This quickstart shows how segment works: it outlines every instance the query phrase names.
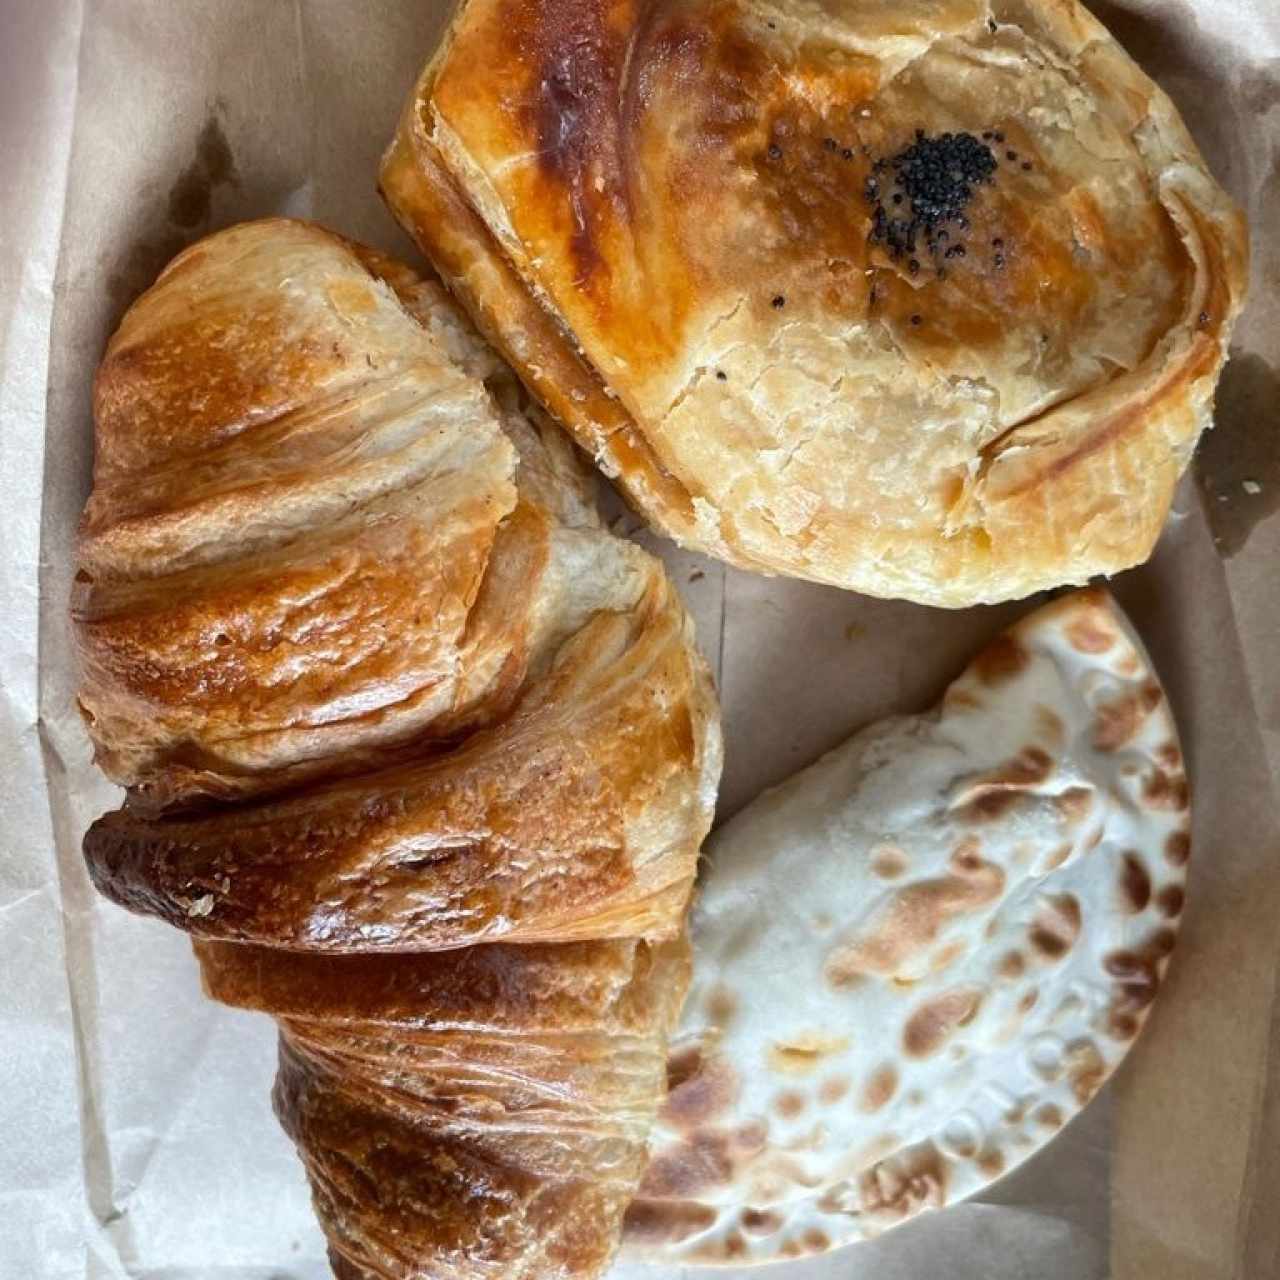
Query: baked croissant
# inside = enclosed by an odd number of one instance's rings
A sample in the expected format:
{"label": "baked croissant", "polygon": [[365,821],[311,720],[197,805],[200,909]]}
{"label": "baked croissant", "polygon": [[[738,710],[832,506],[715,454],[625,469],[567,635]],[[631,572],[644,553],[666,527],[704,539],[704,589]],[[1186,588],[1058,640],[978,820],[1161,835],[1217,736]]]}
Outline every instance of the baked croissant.
{"label": "baked croissant", "polygon": [[700,843],[710,824],[720,764],[719,712],[685,612],[657,560],[602,528],[571,446],[533,409],[433,281],[310,224],[272,219],[219,232],[179,256],[125,316],[97,373],[95,484],[82,521],[73,615],[83,674],[80,701],[101,767],[129,791],[124,807],[93,824],[83,846],[93,881],[109,898],[194,934],[207,991],[218,1000],[275,1013],[282,1029],[275,1109],[304,1158],[336,1272],[343,1277],[595,1276],[607,1265],[644,1163],[646,1135],[665,1086],[665,1041],[688,980],[684,920]]}

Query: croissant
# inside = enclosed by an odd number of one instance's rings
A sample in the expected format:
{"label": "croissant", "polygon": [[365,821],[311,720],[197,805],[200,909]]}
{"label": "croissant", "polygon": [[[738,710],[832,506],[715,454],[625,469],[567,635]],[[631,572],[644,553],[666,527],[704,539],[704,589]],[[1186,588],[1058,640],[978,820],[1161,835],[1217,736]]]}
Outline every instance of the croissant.
{"label": "croissant", "polygon": [[101,768],[128,791],[124,806],[93,824],[83,846],[93,883],[112,900],[192,933],[209,996],[276,1016],[281,1031],[275,1110],[304,1160],[336,1275],[347,1277],[595,1277],[607,1266],[644,1166],[647,1135],[665,1086],[665,1045],[689,976],[684,922],[700,843],[710,826],[721,756],[717,703],[686,612],[657,560],[603,528],[572,447],[534,408],[432,280],[311,224],[275,219],[230,228],[183,252],[123,318],[96,377],[94,486],[82,519],[72,614],[82,673],[80,704]]}

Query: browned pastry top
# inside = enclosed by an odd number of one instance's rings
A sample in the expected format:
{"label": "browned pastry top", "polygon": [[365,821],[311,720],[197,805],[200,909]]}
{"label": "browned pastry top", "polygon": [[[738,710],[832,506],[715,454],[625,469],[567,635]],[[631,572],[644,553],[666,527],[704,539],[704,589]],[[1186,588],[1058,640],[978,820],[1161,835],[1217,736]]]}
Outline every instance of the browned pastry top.
{"label": "browned pastry top", "polygon": [[688,899],[698,838],[710,808],[697,774],[707,746],[697,735],[687,695],[692,673],[668,586],[660,576],[632,618],[598,616],[563,648],[554,667],[502,725],[477,733],[453,751],[312,788],[294,797],[188,816],[146,817],[124,809],[98,820],[84,843],[97,887],[124,904],[160,916],[196,935],[331,951],[412,950],[469,944],[499,935],[524,940],[627,936],[670,937]]}
{"label": "browned pastry top", "polygon": [[110,898],[195,934],[206,987],[216,999],[274,1013],[282,1031],[275,1109],[305,1162],[336,1274],[346,1280],[590,1280],[607,1267],[645,1162],[647,1134],[665,1083],[665,1042],[688,980],[684,916],[718,781],[721,748],[714,692],[679,599],[657,560],[602,528],[572,445],[535,410],[433,281],[312,225],[274,219],[219,232],[180,256],[130,311],[111,342],[96,382],[96,482],[82,525],[73,615],[84,672],[80,699],[101,766],[129,790],[126,807],[95,822],[84,842],[92,879]]}
{"label": "browned pastry top", "polygon": [[[466,0],[410,103],[382,175],[388,200],[533,385],[659,525],[682,540],[751,567],[948,605],[1015,595],[1145,557],[1200,427],[1244,284],[1245,241],[1240,217],[1211,179],[1172,106],[1075,0]],[[549,383],[586,382],[570,396]]]}
{"label": "browned pastry top", "polygon": [[[601,528],[567,444],[523,414],[515,384],[451,309],[440,288],[312,226],[276,220],[239,226],[194,246],[129,312],[109,347],[97,381],[98,461],[83,531],[75,610],[85,678],[80,696],[103,768],[130,788],[130,807],[95,824],[85,845],[97,884],[115,898],[206,937],[335,950],[455,946],[499,936],[531,940],[673,935],[690,888],[699,838],[709,818],[718,750],[709,684],[679,602],[657,561]],[[255,804],[202,813],[210,799],[255,799]]]}

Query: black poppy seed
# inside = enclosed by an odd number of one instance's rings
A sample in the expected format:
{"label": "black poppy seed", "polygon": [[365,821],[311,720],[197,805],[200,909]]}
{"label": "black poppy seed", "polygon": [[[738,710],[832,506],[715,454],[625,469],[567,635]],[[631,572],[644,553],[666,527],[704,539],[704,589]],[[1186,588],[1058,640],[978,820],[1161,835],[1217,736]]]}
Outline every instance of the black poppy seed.
{"label": "black poppy seed", "polygon": [[847,147],[841,149],[841,155],[844,160],[848,161],[853,159],[854,153],[852,149]]}
{"label": "black poppy seed", "polygon": [[989,141],[993,140],[994,136],[991,131],[984,131],[981,136],[984,141]]}
{"label": "black poppy seed", "polygon": [[1006,157],[1010,162],[1018,160],[1018,153],[1012,149],[1006,150]]}
{"label": "black poppy seed", "polygon": [[1005,140],[1005,134],[1001,131],[996,130],[993,134],[994,141],[1001,145]]}
{"label": "black poppy seed", "polygon": [[1031,161],[1023,161],[1020,168],[1025,172],[1030,172],[1033,168]]}
{"label": "black poppy seed", "polygon": [[910,322],[912,326],[919,326],[922,322],[923,317],[919,314],[912,314],[910,317]]}
{"label": "black poppy seed", "polygon": [[774,143],[769,145],[768,154],[770,158],[775,160],[781,158],[782,154],[782,149],[778,144]]}
{"label": "black poppy seed", "polygon": [[727,381],[727,374],[722,370],[716,370],[716,379],[722,382]]}
{"label": "black poppy seed", "polygon": [[[892,258],[915,257],[916,245],[921,236],[934,252],[942,223],[956,223],[963,228],[969,225],[962,211],[972,200],[975,188],[991,179],[998,166],[991,149],[971,134],[949,132],[931,137],[917,129],[916,142],[887,161],[880,157],[873,165],[873,175],[887,166],[895,172],[895,183],[887,193],[871,177],[864,185],[864,196],[874,209],[872,241],[886,244]],[[886,205],[890,208],[906,208],[906,216],[888,216]]]}
{"label": "black poppy seed", "polygon": [[1004,244],[1004,239],[997,237],[991,241],[993,247],[997,249],[1003,248]]}
{"label": "black poppy seed", "polygon": [[994,18],[989,18],[987,23],[989,31],[994,34],[998,31],[998,24]]}
{"label": "black poppy seed", "polygon": [[1199,312],[1198,323],[1199,327],[1204,328],[1208,326],[1210,318],[1208,313],[1205,311]]}
{"label": "black poppy seed", "polygon": [[784,295],[778,294],[773,297],[771,301],[772,308],[780,309],[785,306],[785,299]]}
{"label": "black poppy seed", "polygon": [[967,250],[964,244],[959,244],[954,246],[955,256],[962,258],[966,257]]}
{"label": "black poppy seed", "polygon": [[838,149],[838,143],[833,137],[824,137],[823,142],[823,147],[827,150],[833,152]]}

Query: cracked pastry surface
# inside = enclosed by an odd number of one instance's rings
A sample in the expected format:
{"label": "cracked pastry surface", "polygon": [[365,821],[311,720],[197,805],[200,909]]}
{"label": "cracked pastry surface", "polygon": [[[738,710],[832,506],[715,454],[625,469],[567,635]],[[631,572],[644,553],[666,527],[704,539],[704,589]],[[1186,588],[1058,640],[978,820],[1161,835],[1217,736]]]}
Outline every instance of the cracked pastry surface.
{"label": "cracked pastry surface", "polygon": [[[394,211],[520,375],[656,526],[682,542],[747,567],[946,606],[1011,597],[1144,560],[1164,520],[1174,485],[1210,416],[1212,393],[1244,287],[1246,240],[1242,219],[1210,175],[1170,102],[1075,0],[983,0],[768,3],[763,0],[467,0],[413,92],[383,166],[382,188]],[[940,164],[944,199],[904,158],[921,143]],[[958,140],[981,161],[969,182],[949,176]]]}

